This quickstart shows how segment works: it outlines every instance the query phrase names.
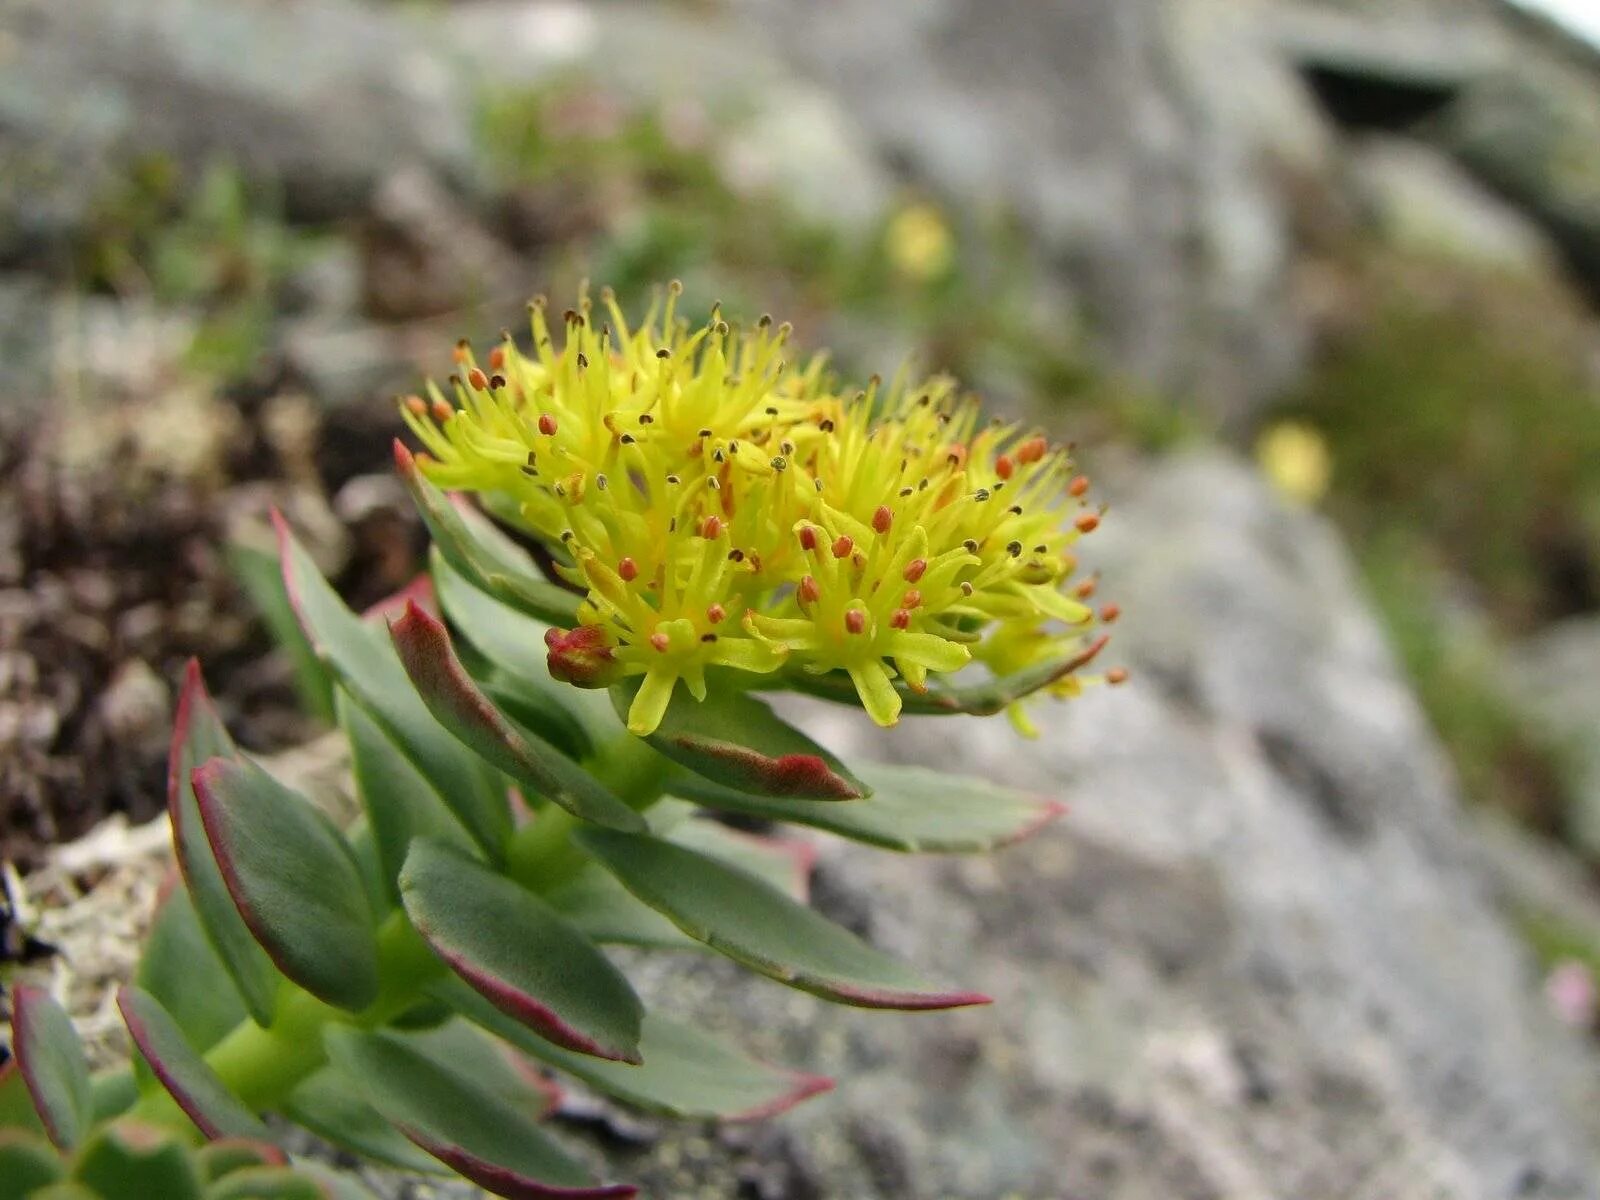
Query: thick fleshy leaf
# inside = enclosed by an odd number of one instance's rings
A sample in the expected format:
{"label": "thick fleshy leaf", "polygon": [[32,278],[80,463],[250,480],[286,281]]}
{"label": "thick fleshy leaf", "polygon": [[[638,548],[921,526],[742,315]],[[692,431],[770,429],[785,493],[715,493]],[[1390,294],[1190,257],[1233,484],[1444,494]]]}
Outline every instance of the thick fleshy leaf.
{"label": "thick fleshy leaf", "polygon": [[[457,1014],[448,1004],[441,1003],[451,1016],[436,1028],[406,1035],[407,1043],[443,1067],[471,1077],[478,1088],[486,1090],[518,1112],[539,1121],[553,1113],[560,1099],[560,1089],[524,1054],[480,1025]],[[528,1030],[512,1021],[527,1037],[547,1045]],[[633,1069],[627,1064],[619,1064],[619,1069]]]}
{"label": "thick fleshy leaf", "polygon": [[[1100,635],[1082,649],[1053,660],[1039,663],[1014,674],[970,684],[952,685],[931,681],[925,691],[918,692],[899,679],[892,684],[902,703],[902,715],[996,715],[1012,704],[1046,688],[1086,666],[1097,657],[1109,641],[1109,635]],[[847,675],[836,671],[820,676],[797,673],[786,681],[796,689],[833,701],[859,708],[860,702],[855,686]]]}
{"label": "thick fleshy leaf", "polygon": [[595,864],[587,864],[572,879],[550,891],[544,899],[582,934],[597,943],[635,946],[654,949],[693,950],[703,949],[701,944],[688,937],[663,916],[634,897],[609,872]]}
{"label": "thick fleshy leaf", "polygon": [[672,829],[667,835],[668,840],[745,870],[772,885],[791,898],[802,903],[808,899],[810,878],[815,862],[815,849],[805,841],[757,835],[732,829],[713,819],[698,817],[686,821]]}
{"label": "thick fleshy leaf", "polygon": [[201,1200],[202,1186],[196,1165],[184,1145],[169,1130],[125,1120],[101,1129],[82,1149],[72,1175],[106,1200],[143,1200],[157,1196],[165,1200]]}
{"label": "thick fleshy leaf", "polygon": [[413,848],[400,878],[404,906],[418,932],[455,973],[506,1013],[556,1043],[583,1054],[629,1062],[638,1062],[638,1033],[642,1006],[623,976],[596,947],[549,906],[518,885],[442,844],[422,841]]}
{"label": "thick fleshy leaf", "polygon": [[684,776],[672,782],[673,790],[709,808],[818,828],[850,839],[897,851],[958,853],[987,851],[1021,840],[1057,819],[1066,809],[1061,802],[981,780],[922,768],[858,763],[857,771],[874,789],[871,798],[846,804],[808,802],[753,796]]}
{"label": "thick fleshy leaf", "polygon": [[325,1200],[379,1200],[375,1194],[356,1180],[349,1172],[336,1171],[330,1167],[314,1160],[295,1160],[294,1166],[297,1171],[317,1181],[322,1187]]}
{"label": "thick fleshy leaf", "polygon": [[292,666],[296,689],[304,709],[325,721],[333,721],[333,681],[299,624],[285,586],[277,555],[270,550],[236,541],[227,545],[226,556],[232,572],[266,624],[274,640],[287,656]]}
{"label": "thick fleshy leaf", "polygon": [[416,1144],[474,1183],[509,1200],[580,1200],[636,1196],[636,1189],[625,1185],[593,1185],[584,1170],[529,1118],[463,1075],[440,1064],[396,1035],[334,1028],[325,1035],[331,1060],[349,1077],[360,1081],[373,1105]]}
{"label": "thick fleshy leaf", "polygon": [[280,1107],[284,1116],[332,1144],[368,1159],[399,1169],[422,1173],[442,1173],[444,1169],[439,1162],[416,1147],[370,1104],[363,1089],[331,1065],[320,1070],[299,1084]]}
{"label": "thick fleshy leaf", "polygon": [[205,935],[188,892],[176,887],[161,901],[142,953],[134,981],[166,1009],[192,1047],[203,1053],[246,1018],[246,1010],[229,974]]}
{"label": "thick fleshy leaf", "polygon": [[251,1167],[231,1174],[205,1191],[205,1200],[328,1200],[324,1189],[310,1177],[283,1167]]}
{"label": "thick fleshy leaf", "polygon": [[193,776],[203,825],[228,889],[252,933],[286,976],[326,1002],[354,1011],[375,1000],[379,985],[375,918],[358,868],[333,823],[310,803],[251,762],[216,759],[196,769]]}
{"label": "thick fleshy leaf", "polygon": [[50,1184],[28,1195],[28,1200],[128,1200],[120,1195],[112,1197],[104,1196],[82,1184],[71,1180],[66,1180]]}
{"label": "thick fleshy leaf", "polygon": [[499,859],[512,826],[504,791],[483,764],[438,723],[411,685],[384,630],[357,617],[342,602],[280,518],[276,517],[286,587],[306,635],[352,696],[431,783],[466,830],[491,858]]}
{"label": "thick fleshy leaf", "polygon": [[429,782],[423,777],[370,716],[341,690],[336,698],[339,721],[349,741],[355,785],[371,830],[386,889],[394,900],[399,900],[398,877],[410,847],[419,838],[430,838],[466,849],[474,843]]}
{"label": "thick fleshy leaf", "polygon": [[465,672],[453,651],[448,633],[440,622],[413,604],[391,628],[394,643],[405,669],[420,696],[440,723],[489,763],[517,779],[524,786],[586,821],[622,830],[643,830],[644,820],[583,769],[531,732],[519,729],[506,720]]}
{"label": "thick fleshy leaf", "polygon": [[398,473],[411,494],[438,550],[468,579],[502,601],[539,620],[552,624],[573,625],[581,597],[540,577],[492,541],[479,536],[445,494],[422,476],[412,453],[397,439],[393,446]]}
{"label": "thick fleshy leaf", "polygon": [[761,973],[795,987],[841,1003],[865,1007],[907,1009],[938,1009],[990,1002],[979,993],[939,989],[928,984],[914,970],[879,951],[750,873],[660,838],[585,828],[574,835],[579,844],[605,865],[635,896],[664,914],[690,936]]}
{"label": "thick fleshy leaf", "polygon": [[236,1171],[252,1167],[286,1165],[288,1160],[283,1151],[271,1143],[237,1138],[226,1138],[208,1143],[195,1154],[195,1161],[204,1183],[212,1183]]}
{"label": "thick fleshy leaf", "polygon": [[92,1093],[89,1069],[82,1044],[65,1010],[42,989],[20,985],[12,997],[12,1051],[34,1107],[52,1143],[65,1150],[75,1149],[88,1131],[92,1120]]}
{"label": "thick fleshy leaf", "polygon": [[45,1130],[14,1056],[10,1056],[6,1061],[0,1063],[0,1131],[11,1130],[43,1135]]}
{"label": "thick fleshy leaf", "polygon": [[236,909],[204,832],[192,786],[192,769],[214,757],[237,758],[237,751],[207,692],[197,661],[189,660],[179,701],[168,762],[168,806],[176,858],[203,930],[227,970],[252,1017],[265,1027],[274,1017],[280,977]]}
{"label": "thick fleshy leaf", "polygon": [[186,1041],[180,1027],[153,996],[136,987],[125,986],[117,993],[117,1004],[136,1049],[177,1104],[207,1139],[230,1137],[264,1142],[271,1140],[268,1129],[245,1105],[234,1096],[193,1046]]}
{"label": "thick fleshy leaf", "polygon": [[593,694],[556,681],[549,675],[544,637],[550,627],[502,603],[464,577],[435,546],[430,557],[430,569],[442,609],[467,645],[476,652],[484,671],[468,658],[467,647],[457,646],[463,661],[487,691],[498,691],[513,699],[518,719],[572,757],[581,759],[593,751],[595,734],[602,728],[600,717],[609,722],[609,713],[597,712],[604,700]]}
{"label": "thick fleshy leaf", "polygon": [[[749,693],[712,689],[704,701],[697,701],[682,688],[675,692],[657,729],[644,739],[664,755],[711,781],[754,794],[817,800],[854,800],[869,794],[870,789],[835,756],[779,718],[765,702]],[[635,679],[610,689],[618,714],[624,718],[640,684]]]}
{"label": "thick fleshy leaf", "polygon": [[611,1063],[562,1050],[515,1023],[457,980],[446,980],[431,989],[467,1017],[524,1052],[570,1074],[598,1090],[646,1111],[674,1117],[749,1120],[773,1115],[834,1086],[828,1078],[773,1067],[750,1058],[696,1028],[649,1012],[643,1018],[640,1046],[643,1063],[637,1066]]}
{"label": "thick fleshy leaf", "polygon": [[61,1179],[64,1173],[59,1154],[44,1140],[20,1130],[0,1129],[0,1200],[23,1200],[35,1191]]}

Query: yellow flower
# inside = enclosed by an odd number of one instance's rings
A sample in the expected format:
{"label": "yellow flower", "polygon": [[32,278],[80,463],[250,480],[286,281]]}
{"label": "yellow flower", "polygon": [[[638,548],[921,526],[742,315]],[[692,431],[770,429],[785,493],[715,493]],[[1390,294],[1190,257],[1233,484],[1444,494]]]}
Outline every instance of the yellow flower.
{"label": "yellow flower", "polygon": [[[817,357],[795,367],[786,358],[789,330],[764,318],[751,330],[734,330],[716,313],[696,331],[675,317],[676,286],[632,329],[609,292],[601,294],[605,323],[585,296],[565,317],[566,335],[559,351],[551,340],[542,303],[533,305],[533,354],[525,355],[508,339],[492,351],[485,371],[463,345],[451,404],[438,389],[406,400],[402,412],[429,454],[423,469],[440,486],[483,492],[492,511],[514,519],[549,548],[560,576],[584,592],[583,635],[550,638],[553,671],[574,682],[604,685],[619,674],[644,677],[627,716],[630,729],[643,735],[656,729],[680,680],[694,698],[705,697],[708,671],[728,669],[760,676],[847,675],[866,710],[881,724],[894,724],[908,695],[977,661],[999,676],[1068,655],[1086,645],[1099,618],[1085,602],[1093,581],[1066,590],[1076,564],[1071,546],[1100,521],[1063,449],[1013,425],[980,425],[979,405],[945,377],[842,393]],[[1059,693],[1081,686],[1069,677],[1050,684]]]}
{"label": "yellow flower", "polygon": [[1280,492],[1292,499],[1307,504],[1314,504],[1326,493],[1332,470],[1326,441],[1314,427],[1296,422],[1279,422],[1266,431],[1257,443],[1257,459],[1268,478]]}
{"label": "yellow flower", "polygon": [[889,260],[899,274],[914,281],[923,282],[938,278],[948,270],[953,260],[954,248],[949,226],[936,208],[926,202],[907,206],[892,218],[885,233],[885,245]]}

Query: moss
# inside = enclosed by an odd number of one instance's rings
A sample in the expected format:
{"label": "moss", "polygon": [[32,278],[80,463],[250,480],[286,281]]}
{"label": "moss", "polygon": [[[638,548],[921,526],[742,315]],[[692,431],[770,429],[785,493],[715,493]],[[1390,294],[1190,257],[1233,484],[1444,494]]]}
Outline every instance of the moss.
{"label": "moss", "polygon": [[1548,970],[1564,962],[1576,961],[1586,967],[1595,978],[1600,979],[1600,938],[1595,930],[1583,927],[1545,911],[1523,908],[1512,914],[1516,926],[1543,969]]}

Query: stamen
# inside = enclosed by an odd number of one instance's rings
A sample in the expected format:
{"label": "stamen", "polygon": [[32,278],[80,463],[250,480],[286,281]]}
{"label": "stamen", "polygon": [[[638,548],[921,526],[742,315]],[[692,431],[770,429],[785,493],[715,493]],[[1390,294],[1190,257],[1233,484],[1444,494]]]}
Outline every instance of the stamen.
{"label": "stamen", "polygon": [[633,558],[624,556],[618,564],[618,575],[626,582],[633,582],[638,576],[638,566]]}
{"label": "stamen", "polygon": [[818,544],[817,527],[810,525],[803,525],[797,534],[802,549],[808,552],[816,550]]}
{"label": "stamen", "polygon": [[1009,480],[1014,473],[1015,465],[1010,457],[1002,455],[996,460],[995,468],[997,474],[1001,480]]}
{"label": "stamen", "polygon": [[1025,441],[1017,447],[1017,457],[1020,462],[1027,464],[1035,463],[1044,457],[1047,447],[1047,440],[1041,436],[1036,436]]}
{"label": "stamen", "polygon": [[841,535],[832,543],[831,552],[836,559],[843,559],[850,556],[854,548],[853,539],[848,535]]}
{"label": "stamen", "polygon": [[903,573],[903,578],[910,583],[916,583],[921,579],[928,566],[927,560],[919,557],[908,564]]}
{"label": "stamen", "polygon": [[904,630],[909,628],[911,615],[904,607],[895,611],[890,622],[892,628],[899,630]]}
{"label": "stamen", "polygon": [[1081,497],[1089,490],[1089,481],[1086,476],[1080,475],[1073,478],[1068,487],[1069,494],[1074,497]]}
{"label": "stamen", "polygon": [[909,609],[913,609],[919,607],[923,601],[923,597],[919,589],[913,588],[907,590],[902,597],[902,607]]}
{"label": "stamen", "polygon": [[1091,532],[1097,528],[1100,522],[1100,517],[1094,513],[1085,513],[1075,519],[1074,524],[1080,533],[1086,534]]}
{"label": "stamen", "polygon": [[1108,624],[1115,623],[1121,615],[1120,605],[1113,603],[1107,603],[1102,608],[1100,614],[1100,619],[1102,623]]}
{"label": "stamen", "polygon": [[665,653],[670,648],[670,638],[665,632],[656,632],[651,635],[649,639],[651,645],[659,652]]}
{"label": "stamen", "polygon": [[890,530],[893,519],[893,513],[887,505],[879,505],[875,511],[872,520],[872,527],[878,534],[885,534]]}
{"label": "stamen", "polygon": [[467,372],[467,382],[475,391],[486,391],[489,386],[488,378],[481,369],[474,367]]}
{"label": "stamen", "polygon": [[537,425],[539,432],[546,436],[554,436],[557,431],[558,425],[556,417],[548,412],[540,415]]}
{"label": "stamen", "polygon": [[820,597],[820,588],[815,578],[811,574],[804,575],[797,587],[797,598],[802,605],[809,605],[817,601]]}
{"label": "stamen", "polygon": [[1128,680],[1129,676],[1128,670],[1119,666],[1108,671],[1105,677],[1107,683],[1113,686],[1118,686],[1123,684]]}
{"label": "stamen", "polygon": [[719,603],[713,603],[708,608],[706,612],[707,621],[711,624],[716,625],[726,618],[726,609]]}
{"label": "stamen", "polygon": [[861,634],[865,631],[867,615],[865,611],[859,608],[852,608],[844,614],[844,624],[848,633],[856,635]]}

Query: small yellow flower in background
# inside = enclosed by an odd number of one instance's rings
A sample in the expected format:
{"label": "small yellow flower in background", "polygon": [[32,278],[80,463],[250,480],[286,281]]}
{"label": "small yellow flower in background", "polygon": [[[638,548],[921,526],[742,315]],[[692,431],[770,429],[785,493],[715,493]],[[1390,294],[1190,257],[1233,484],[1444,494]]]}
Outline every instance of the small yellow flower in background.
{"label": "small yellow flower in background", "polygon": [[943,276],[949,269],[953,260],[954,248],[951,231],[942,214],[932,204],[918,203],[904,208],[892,218],[886,232],[886,249],[891,265],[904,277],[917,282],[926,282]]}
{"label": "small yellow flower in background", "polygon": [[1332,465],[1325,439],[1314,427],[1298,422],[1279,422],[1266,431],[1257,442],[1257,459],[1266,476],[1281,493],[1300,503],[1314,504],[1326,494],[1331,476]]}
{"label": "small yellow flower in background", "polygon": [[[844,673],[876,722],[893,725],[902,711],[902,688],[925,693],[931,675],[948,675],[975,662],[1002,676],[1061,659],[1091,644],[1096,626],[1115,619],[1114,606],[1091,610],[1092,579],[1073,584],[1075,542],[1100,523],[1066,449],[1003,421],[981,425],[978,402],[944,376],[843,390],[816,357],[792,365],[787,356],[790,329],[763,318],[750,330],[733,328],[716,312],[698,330],[676,317],[677,285],[632,328],[608,289],[598,310],[586,297],[564,315],[565,337],[556,348],[542,301],[532,305],[533,353],[526,356],[507,338],[480,368],[469,346],[459,346],[451,400],[437,388],[403,402],[404,417],[427,451],[423,470],[439,486],[488,493],[495,514],[513,518],[550,549],[561,577],[585,593],[580,631],[549,636],[553,673],[574,683],[603,686],[623,675],[643,677],[627,719],[635,734],[653,732],[680,682],[697,699],[707,694],[707,671]],[[1051,684],[1054,694],[1073,695],[1086,680],[1068,675]]]}

